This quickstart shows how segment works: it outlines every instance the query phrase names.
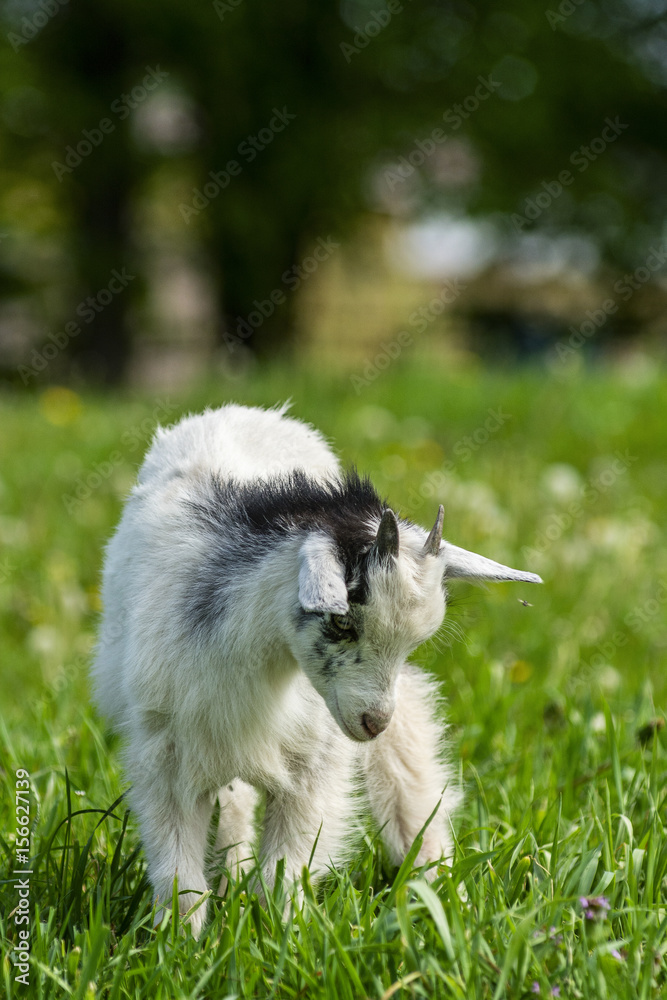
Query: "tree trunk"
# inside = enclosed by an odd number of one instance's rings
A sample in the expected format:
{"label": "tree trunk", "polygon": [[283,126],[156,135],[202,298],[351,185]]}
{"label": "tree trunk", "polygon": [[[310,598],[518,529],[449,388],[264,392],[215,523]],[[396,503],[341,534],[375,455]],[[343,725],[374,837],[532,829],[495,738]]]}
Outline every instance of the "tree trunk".
{"label": "tree trunk", "polygon": [[296,262],[300,241],[293,232],[285,232],[280,242],[280,246],[271,254],[265,246],[262,253],[255,246],[241,246],[240,239],[224,238],[213,248],[214,258],[219,264],[221,273],[220,292],[222,327],[222,340],[232,353],[242,345],[260,356],[272,356],[289,351],[294,343],[298,296],[291,270]]}
{"label": "tree trunk", "polygon": [[129,178],[116,173],[104,184],[92,184],[81,179],[85,195],[80,203],[78,256],[81,296],[75,307],[76,320],[82,331],[71,343],[72,366],[86,379],[104,385],[117,385],[126,378],[131,348],[129,321],[130,305],[136,290],[137,272],[131,263],[131,250],[126,228],[130,197]]}

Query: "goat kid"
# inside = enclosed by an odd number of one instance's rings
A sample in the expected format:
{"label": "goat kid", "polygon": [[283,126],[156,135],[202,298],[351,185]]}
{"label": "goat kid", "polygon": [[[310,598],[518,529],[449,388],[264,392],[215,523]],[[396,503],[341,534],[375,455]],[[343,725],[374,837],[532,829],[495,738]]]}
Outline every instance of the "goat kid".
{"label": "goat kid", "polygon": [[[137,816],[156,899],[170,904],[174,877],[178,876],[181,912],[186,913],[206,890],[205,861],[208,829],[216,796],[221,810],[216,844],[232,874],[252,862],[257,789],[266,792],[266,807],[259,854],[266,882],[272,885],[277,861],[284,857],[286,875],[295,881],[310,860],[314,874],[346,859],[358,804],[359,776],[391,860],[399,865],[431,813],[416,864],[434,863],[451,855],[450,821],[461,794],[443,754],[436,683],[406,661],[413,650],[436,632],[445,615],[446,581],[453,577],[541,582],[535,574],[519,572],[442,541],[443,507],[430,534],[386,508],[368,480],[345,472],[320,434],[284,412],[227,405],[158,430],[107,550],[103,578],[103,614],[93,670],[95,697],[100,710],[123,735],[131,806]],[[205,918],[206,900],[190,916],[193,933],[199,934]]]}

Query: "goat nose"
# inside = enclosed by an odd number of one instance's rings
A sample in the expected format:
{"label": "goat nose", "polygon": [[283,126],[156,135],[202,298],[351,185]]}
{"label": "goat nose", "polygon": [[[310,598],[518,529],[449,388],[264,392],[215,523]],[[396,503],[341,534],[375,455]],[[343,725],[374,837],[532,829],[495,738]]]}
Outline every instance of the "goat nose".
{"label": "goat nose", "polygon": [[384,711],[365,712],[361,720],[362,726],[366,734],[372,739],[376,737],[387,728],[391,719],[392,713]]}

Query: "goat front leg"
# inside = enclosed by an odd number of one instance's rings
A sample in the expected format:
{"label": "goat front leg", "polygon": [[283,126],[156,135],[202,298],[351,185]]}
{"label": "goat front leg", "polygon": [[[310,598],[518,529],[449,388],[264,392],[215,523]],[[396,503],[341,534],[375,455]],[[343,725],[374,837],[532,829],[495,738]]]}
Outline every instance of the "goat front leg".
{"label": "goat front leg", "polygon": [[[130,794],[131,806],[137,817],[147,863],[149,876],[159,908],[156,912],[156,924],[161,919],[163,907],[171,908],[174,877],[178,878],[179,912],[184,915],[207,889],[204,871],[208,828],[212,813],[211,794],[194,795],[179,788],[179,763],[173,747],[169,742],[154,738],[146,743],[153,748],[150,755],[144,750],[134,754],[133,747],[129,747],[130,765],[128,770],[133,782]],[[191,915],[190,924],[194,936],[199,937],[206,915],[206,901]]]}
{"label": "goat front leg", "polygon": [[[416,859],[416,865],[450,859],[452,854],[451,817],[461,800],[460,790],[442,756],[443,724],[437,719],[438,691],[435,681],[409,664],[405,664],[398,678],[396,696],[396,707],[389,726],[378,738],[364,747],[363,757],[367,792],[371,810],[392,863],[400,866],[418,834],[433,812],[438,809],[424,832],[422,845]],[[429,880],[436,878],[437,870],[434,866],[426,875]]]}

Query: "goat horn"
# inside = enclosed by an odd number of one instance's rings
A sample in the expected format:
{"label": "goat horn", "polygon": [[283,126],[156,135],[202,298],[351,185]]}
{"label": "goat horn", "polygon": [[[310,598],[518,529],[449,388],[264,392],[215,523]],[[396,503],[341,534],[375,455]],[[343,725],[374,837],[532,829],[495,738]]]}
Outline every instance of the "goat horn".
{"label": "goat horn", "polygon": [[436,521],[427,539],[423,549],[423,554],[436,556],[439,552],[442,538],[444,515],[444,506],[440,504]]}

